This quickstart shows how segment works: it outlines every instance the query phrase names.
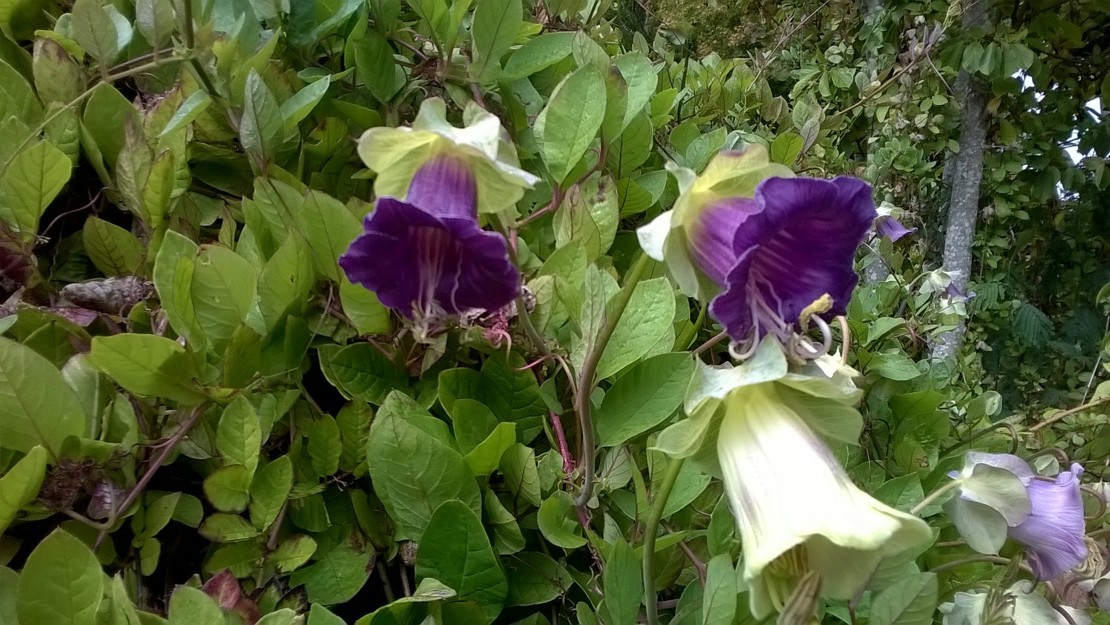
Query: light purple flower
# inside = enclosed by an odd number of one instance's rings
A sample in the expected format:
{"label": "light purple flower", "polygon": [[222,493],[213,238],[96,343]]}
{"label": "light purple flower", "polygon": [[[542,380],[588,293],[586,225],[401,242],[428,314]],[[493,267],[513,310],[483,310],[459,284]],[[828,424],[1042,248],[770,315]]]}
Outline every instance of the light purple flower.
{"label": "light purple flower", "polygon": [[404,200],[391,197],[379,197],[375,209],[364,219],[364,233],[353,242],[338,261],[350,280],[374,291],[383,304],[418,322],[433,321],[475,309],[495,310],[511,302],[520,290],[520,274],[509,258],[506,239],[499,234],[482,230],[477,220],[475,176],[462,160],[441,154],[429,160],[414,175]]}
{"label": "light purple flower", "polygon": [[1039,579],[1052,579],[1080,564],[1087,556],[1087,548],[1084,539],[1085,531],[1084,510],[1080,489],[1079,475],[1083,472],[1080,465],[1074,463],[1069,471],[1061,472],[1053,482],[1033,478],[1027,485],[1031,508],[1030,516],[1017,526],[1009,529],[1009,536],[1024,546],[1030,566]]}
{"label": "light purple flower", "polygon": [[906,228],[900,221],[889,215],[880,215],[875,221],[875,227],[878,233],[892,242],[898,241],[899,239],[916,231],[916,228]]}
{"label": "light purple flower", "polygon": [[[690,247],[695,264],[724,291],[712,300],[709,311],[745,353],[752,351],[764,335],[773,334],[785,345],[794,340],[795,328],[804,310],[827,320],[843,313],[858,279],[852,265],[855,251],[877,216],[869,185],[858,179],[843,176],[830,181],[810,178],[772,178],[761,181],[752,198],[725,198],[706,208],[692,230]],[[812,306],[827,296],[823,305]]]}

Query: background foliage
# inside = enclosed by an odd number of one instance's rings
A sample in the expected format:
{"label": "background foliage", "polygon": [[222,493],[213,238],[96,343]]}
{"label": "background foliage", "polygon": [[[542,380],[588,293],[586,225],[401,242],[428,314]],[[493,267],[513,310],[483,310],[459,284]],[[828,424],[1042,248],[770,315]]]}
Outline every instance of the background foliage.
{"label": "background foliage", "polygon": [[[646,516],[668,460],[648,448],[655,433],[678,417],[695,347],[710,362],[726,358],[703,311],[673,290],[657,265],[631,271],[638,248],[632,230],[671,205],[677,193],[667,160],[699,171],[721,147],[760,142],[775,160],[810,175],[859,174],[918,231],[897,243],[876,239],[860,260],[868,278],[849,307],[850,363],[865,375],[867,432],[859,448],[839,450],[856,481],[883,502],[908,511],[960,464],[961,445],[1039,455],[1043,465],[1079,459],[1100,487],[1110,454],[1105,357],[1110,313],[1106,158],[1110,150],[1110,14],[1099,2],[997,2],[989,31],[960,28],[961,5],[942,2],[641,3],[630,0],[288,0],[78,0],[74,3],[4,0],[0,6],[0,325],[0,620],[4,623],[363,623],[636,623],[641,608],[640,560]],[[499,116],[526,170],[544,174],[508,222],[490,224],[514,237],[533,303],[524,306],[532,327],[475,319],[431,346],[418,343],[372,294],[348,282],[336,264],[372,204],[371,182],[353,141],[368,127],[407,124],[428,97],[443,97],[457,124],[477,105]],[[717,480],[687,466],[667,501],[655,553],[657,586],[671,624],[748,622],[746,596],[737,590],[735,526]],[[922,512],[941,530],[937,544],[916,560],[887,563],[857,606],[829,605],[825,621],[926,624],[957,589],[1000,583],[1011,571],[988,563],[948,566],[970,554],[935,506]],[[990,84],[988,147],[970,294],[951,294],[940,260],[948,200],[945,161],[958,146],[959,108],[953,85],[961,68]],[[933,338],[965,317],[970,330],[956,362],[928,359]],[[1099,536],[1105,510],[1090,496],[1092,536]],[[596,462],[596,486],[587,505],[575,505]],[[589,357],[598,358],[596,376],[578,376]],[[597,441],[576,422],[586,407]]]}

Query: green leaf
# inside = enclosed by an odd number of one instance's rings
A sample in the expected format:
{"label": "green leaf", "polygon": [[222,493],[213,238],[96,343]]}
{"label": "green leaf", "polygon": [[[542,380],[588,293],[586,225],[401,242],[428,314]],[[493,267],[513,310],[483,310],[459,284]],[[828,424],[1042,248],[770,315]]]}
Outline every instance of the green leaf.
{"label": "green leaf", "polygon": [[917,368],[914,362],[902,354],[891,353],[878,355],[868,364],[868,369],[887,379],[898,381],[902,381],[914,379],[922,375],[921,371]]}
{"label": "green leaf", "polygon": [[598,133],[604,116],[606,93],[605,81],[598,69],[592,65],[578,69],[561,82],[535,121],[534,131],[540,153],[554,181],[560,184],[564,181],[582,158]]}
{"label": "green leaf", "polygon": [[402,415],[382,410],[372,424],[366,450],[370,475],[377,492],[395,524],[398,535],[418,542],[434,512],[444,502],[456,499],[463,501],[476,514],[480,512],[481,498],[473,474],[461,455],[410,423]]}
{"label": "green leaf", "polygon": [[675,310],[674,292],[666,278],[656,278],[638,284],[612,335],[598,365],[597,372],[598,379],[608,378],[634,362],[651,355],[670,351],[674,343],[673,321]]}
{"label": "green leaf", "polygon": [[239,513],[245,511],[249,502],[252,474],[245,466],[234,464],[219,468],[204,480],[203,487],[206,497],[215,509],[222,512]]}
{"label": "green leaf", "polygon": [[348,66],[354,65],[357,69],[358,76],[372,96],[383,104],[388,103],[403,85],[397,78],[393,49],[383,35],[375,30],[366,30],[361,36],[351,39],[347,45]]}
{"label": "green leaf", "polygon": [[143,334],[120,334],[94,337],[89,357],[92,363],[128,391],[141,395],[167,398],[185,405],[194,405],[205,401],[208,397],[194,384],[198,376],[192,356],[175,341],[159,336]]}
{"label": "green leaf", "polygon": [[339,544],[311,565],[294,572],[290,578],[290,585],[294,587],[304,585],[310,602],[326,605],[332,605],[346,602],[356,595],[369,577],[369,566],[374,553],[363,545],[355,545],[349,540]]}
{"label": "green leaf", "polygon": [[215,542],[235,542],[250,539],[258,535],[259,531],[239,514],[216,513],[207,517],[197,531],[204,537]]}
{"label": "green leaf", "polygon": [[307,625],[346,625],[345,621],[331,612],[326,608],[318,604],[313,604],[310,608],[308,614]]}
{"label": "green leaf", "polygon": [[168,617],[170,625],[211,625],[225,622],[223,613],[216,601],[203,591],[199,589],[187,586],[177,586],[170,599]]}
{"label": "green leaf", "polygon": [[574,512],[574,501],[570,494],[564,491],[557,491],[540,506],[537,518],[538,526],[544,537],[551,543],[568,550],[576,549],[585,545],[587,541],[580,533],[581,529]]}
{"label": "green leaf", "polygon": [[77,625],[95,625],[98,606],[102,601],[104,576],[96,557],[84,543],[62,530],[57,529],[39,543],[28,557],[19,580],[19,594],[16,607],[19,621],[26,624]]}
{"label": "green leaf", "polygon": [[171,230],[165,236],[156,258],[153,270],[153,281],[163,309],[173,328],[178,334],[185,337],[189,346],[201,353],[206,347],[206,335],[198,321],[192,293],[195,270],[195,257],[200,247],[185,237]]}
{"label": "green leaf", "polygon": [[658,80],[657,73],[650,60],[642,52],[634,51],[615,58],[613,62],[623,77],[627,86],[627,101],[623,120],[622,129],[627,128],[634,118],[640,114],[650,102],[656,91]]}
{"label": "green leaf", "polygon": [[770,156],[772,161],[787,165],[792,165],[801,153],[804,146],[804,141],[801,136],[793,132],[788,131],[777,136],[772,143],[770,149]]}
{"label": "green leaf", "polygon": [[82,236],[85,250],[96,267],[107,276],[120,276],[135,275],[140,268],[145,251],[141,242],[130,232],[114,224],[93,216],[86,219],[82,232]]}
{"label": "green leaf", "polygon": [[587,262],[592,262],[608,251],[614,240],[619,219],[618,200],[616,186],[609,177],[592,179],[584,184],[575,186],[568,192],[565,200],[556,213],[553,220],[557,247],[562,247],[573,241],[582,243],[586,251]]}
{"label": "green leaf", "polygon": [[509,585],[506,606],[524,606],[544,604],[557,598],[567,592],[574,582],[566,568],[545,554],[538,552],[522,552],[504,560]]}
{"label": "green leaf", "polygon": [[293,625],[302,621],[297,621],[297,614],[292,608],[282,608],[282,609],[266,614],[256,622],[256,625]]}
{"label": "green leaf", "polygon": [[297,534],[283,539],[276,549],[269,555],[269,562],[275,566],[279,572],[288,573],[300,568],[315,552],[318,544],[309,536],[302,534]]}
{"label": "green leaf", "polygon": [[517,80],[529,76],[557,63],[571,54],[575,32],[549,32],[530,40],[515,51],[505,65],[503,72],[503,78],[507,80]]}
{"label": "green leaf", "polygon": [[405,388],[408,382],[407,375],[395,366],[389,359],[370,343],[357,343],[341,348],[335,345],[326,345],[318,348],[321,368],[327,380],[349,399],[357,399],[374,404],[380,405],[391,390]]}
{"label": "green leaf", "polygon": [[340,300],[344,313],[360,335],[366,335],[383,334],[389,332],[391,326],[390,311],[381,303],[376,294],[359,285],[355,285],[344,277],[340,282],[339,289]]}
{"label": "green leaf", "polygon": [[331,82],[331,76],[329,75],[313,82],[300,90],[292,97],[281,104],[280,111],[287,129],[295,129],[300,122],[307,117],[326,94]]}
{"label": "green leaf", "polygon": [[246,78],[243,110],[239,128],[240,141],[256,172],[265,172],[276,155],[278,148],[284,137],[285,123],[279,106],[273,94],[253,67]]}
{"label": "green leaf", "polygon": [[79,400],[54,365],[28,347],[0,337],[0,444],[9,449],[27,453],[40,443],[56,457],[66,436],[81,436],[87,432],[86,416]]}
{"label": "green leaf", "polygon": [[500,468],[510,491],[525,502],[534,506],[540,506],[542,501],[538,470],[533,448],[517,443],[502,455]]}
{"label": "green leaf", "polygon": [[468,454],[489,437],[499,425],[497,418],[487,406],[475,400],[462,398],[454,400],[450,415],[452,420],[454,435],[460,449],[464,454]]}
{"label": "green leaf", "polygon": [[260,335],[266,336],[282,323],[285,316],[306,302],[315,283],[315,275],[309,250],[300,237],[292,236],[287,238],[267,263],[260,274],[258,280],[256,298],[246,318],[246,323]]}
{"label": "green leaf", "polygon": [[[43,111],[39,101],[24,75],[3,60],[0,60],[0,102],[0,120],[7,120],[14,117],[26,127],[33,127],[39,124],[43,118]],[[20,136],[21,140],[32,133],[26,131]]]}
{"label": "green leaf", "polygon": [[[185,99],[160,133],[159,138],[170,136],[189,125],[201,116],[213,102],[207,91],[198,90]],[[169,0],[139,0],[140,4],[153,2],[158,3],[164,2],[168,4]]]}
{"label": "green leaf", "polygon": [[177,181],[177,172],[173,150],[165,149],[153,160],[148,174],[141,188],[141,203],[143,219],[149,227],[156,229],[161,227],[169,210],[173,192]]}
{"label": "green leaf", "polygon": [[932,623],[938,600],[938,583],[936,575],[932,573],[923,573],[901,580],[889,586],[872,599],[869,623],[873,625],[928,625]]}
{"label": "green leaf", "polygon": [[249,261],[228,248],[220,245],[202,245],[194,262],[191,290],[197,321],[218,351],[230,339],[239,325],[244,322],[255,298],[259,272]]}
{"label": "green leaf", "polygon": [[485,515],[488,525],[493,529],[493,547],[501,555],[516,553],[525,548],[525,540],[518,524],[512,514],[503,505],[497,495],[491,490],[486,490],[483,497]]}
{"label": "green leaf", "polygon": [[245,396],[239,395],[225,409],[217,426],[216,446],[221,455],[230,462],[245,466],[248,472],[248,478],[253,475],[258,463],[259,449],[262,442],[259,418],[254,408]]}
{"label": "green leaf", "polygon": [[475,476],[487,477],[499,466],[500,460],[505,451],[516,443],[516,426],[512,423],[499,423],[485,440],[474,447],[464,458]]}
{"label": "green leaf", "polygon": [[205,561],[203,571],[214,574],[229,569],[236,577],[248,577],[255,573],[259,563],[264,557],[262,546],[258,541],[248,541],[244,542],[235,542],[217,546],[210,557]]}
{"label": "green leaf", "polygon": [[324,414],[318,417],[304,432],[307,439],[307,450],[314,471],[321,477],[331,476],[338,471],[342,445],[340,438],[340,431],[334,419],[329,415]]}
{"label": "green leaf", "polygon": [[34,46],[33,69],[35,88],[44,103],[56,102],[66,104],[76,99],[85,88],[85,82],[81,69],[65,49],[55,41],[48,39],[36,39]]}
{"label": "green leaf", "polygon": [[617,446],[651,429],[669,418],[681,406],[685,391],[694,373],[694,364],[688,353],[668,353],[655,356],[638,363],[625,374],[621,376],[605,396],[595,418],[599,444],[603,446]]}
{"label": "green leaf", "polygon": [[16,609],[18,593],[19,574],[9,568],[0,565],[0,622],[7,624],[18,625]]}
{"label": "green leaf", "polygon": [[175,492],[154,497],[148,496],[144,519],[142,535],[152,537],[162,530],[171,520],[182,498],[182,493]]}
{"label": "green leaf", "polygon": [[8,165],[7,169],[0,181],[0,220],[7,221],[19,231],[26,242],[33,239],[38,230],[39,220],[45,210],[57,196],[70,178],[72,166],[70,159],[60,150],[51,143],[43,141],[30,146],[17,154]]}
{"label": "green leaf", "polygon": [[137,127],[141,127],[140,114],[132,104],[118,91],[107,83],[101,83],[95,87],[85,106],[82,122],[83,127],[93,139],[109,170],[114,170],[119,154],[123,147],[125,140],[123,129],[130,123],[134,123]]}
{"label": "green leaf", "polygon": [[293,482],[293,470],[292,463],[288,455],[283,455],[268,464],[258,471],[250,487],[249,515],[252,523],[258,530],[265,531],[274,523],[278,516],[281,508],[289,495]]}
{"label": "green leaf", "polygon": [[[174,12],[171,0],[138,0],[135,4],[136,25],[142,35],[153,48],[160,48],[168,42],[174,28]],[[208,94],[201,90],[195,93]],[[163,132],[163,136],[169,133]]]}
{"label": "green leaf", "polygon": [[13,466],[8,469],[0,478],[0,536],[4,533],[21,509],[35,500],[39,493],[46,470],[48,452],[41,446],[35,446]]}
{"label": "green leaf", "polygon": [[[70,22],[74,39],[104,67],[110,66],[117,58],[122,48],[120,40],[123,33],[119,32],[111,14],[98,0],[77,0],[72,6]],[[130,38],[129,28],[126,37]]]}
{"label": "green leaf", "polygon": [[703,625],[732,625],[736,616],[737,604],[737,575],[732,563],[732,558],[730,554],[721,554],[712,558],[707,565],[706,582],[703,601]]}
{"label": "green leaf", "polygon": [[517,35],[523,20],[522,0],[478,0],[474,13],[471,29],[473,44],[473,60],[468,69],[469,75],[478,83],[484,85],[492,83],[497,77],[500,60],[509,49]]}
{"label": "green leaf", "polygon": [[456,591],[461,599],[473,600],[481,606],[488,620],[492,621],[500,613],[508,592],[508,584],[499,562],[491,547],[480,519],[474,510],[465,503],[456,500],[443,502],[434,512],[420,541],[416,567],[417,579],[435,578]]}
{"label": "green leaf", "polygon": [[640,569],[640,559],[632,548],[622,538],[618,538],[611,548],[605,561],[603,576],[604,604],[603,611],[607,616],[605,620],[606,625],[636,625],[643,594],[643,580]]}
{"label": "green leaf", "polygon": [[437,388],[440,401],[449,415],[454,415],[456,401],[460,399],[472,399],[488,407],[499,420],[515,422],[517,426],[518,440],[529,441],[542,429],[541,422],[547,412],[547,408],[540,394],[536,378],[530,371],[522,369],[525,363],[517,353],[508,358],[501,354],[492,354],[483,364],[480,372],[465,368],[448,369],[439,375]]}

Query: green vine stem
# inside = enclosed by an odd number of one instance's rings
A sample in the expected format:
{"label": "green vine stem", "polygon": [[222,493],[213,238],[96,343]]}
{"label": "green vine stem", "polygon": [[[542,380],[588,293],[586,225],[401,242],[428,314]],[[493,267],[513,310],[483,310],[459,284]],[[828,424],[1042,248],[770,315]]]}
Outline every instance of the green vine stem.
{"label": "green vine stem", "polygon": [[926,497],[919,503],[910,510],[910,514],[917,516],[931,504],[950,491],[960,486],[961,480],[954,480],[945,484]]}
{"label": "green vine stem", "polygon": [[654,554],[657,535],[667,501],[685,461],[682,457],[670,461],[659,487],[653,498],[651,508],[644,529],[644,538],[642,548],[643,557],[642,562],[643,585],[646,602],[646,609],[647,625],[659,625],[658,604],[657,592],[655,586],[655,577]]}
{"label": "green vine stem", "polygon": [[584,508],[592,496],[595,466],[595,435],[591,412],[591,397],[595,382],[596,371],[606,347],[638,284],[652,262],[651,258],[641,252],[625,277],[625,283],[614,299],[605,321],[584,360],[577,384],[578,391],[575,401],[581,434],[581,442],[580,465],[583,469],[583,481],[582,490],[575,503],[578,508]]}

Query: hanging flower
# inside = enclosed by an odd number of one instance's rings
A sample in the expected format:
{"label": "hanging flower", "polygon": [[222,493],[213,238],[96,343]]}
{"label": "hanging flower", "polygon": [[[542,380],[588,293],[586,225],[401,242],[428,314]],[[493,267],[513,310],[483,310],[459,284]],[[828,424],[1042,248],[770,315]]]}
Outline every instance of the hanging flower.
{"label": "hanging flower", "polygon": [[413,177],[404,200],[391,197],[379,197],[375,209],[364,219],[364,233],[355,240],[338,261],[350,280],[375,292],[382,303],[417,322],[417,327],[426,329],[445,317],[475,310],[495,310],[511,302],[520,290],[520,274],[508,257],[507,241],[500,234],[481,230],[477,220],[475,177],[466,162],[453,156],[439,155],[422,165]]}
{"label": "hanging flower", "polygon": [[717,440],[718,457],[731,507],[736,517],[742,539],[744,575],[751,590],[751,612],[758,620],[783,608],[798,582],[808,573],[815,572],[820,578],[820,596],[848,600],[863,588],[882,559],[929,541],[933,533],[922,520],[884,505],[856,487],[831,452],[781,393],[785,391],[772,382],[740,387],[727,397]]}
{"label": "hanging flower", "polygon": [[520,168],[513,145],[501,139],[502,129],[497,117],[477,106],[468,107],[463,116],[469,122],[463,129],[454,126],[446,120],[446,105],[442,99],[430,98],[423,102],[411,128],[378,127],[367,130],[359,140],[358,153],[368,168],[377,174],[374,185],[375,194],[379,197],[404,198],[416,174],[428,162],[440,156],[449,156],[464,164],[472,177],[478,213],[495,213],[511,210],[527,190],[540,179]]}
{"label": "hanging flower", "polygon": [[911,234],[917,230],[916,228],[907,228],[900,222],[898,218],[903,211],[887,202],[883,202],[877,209],[877,216],[874,222],[876,231],[880,236],[885,237],[892,242],[895,242],[907,235]]}
{"label": "hanging flower", "polygon": [[[733,341],[734,356],[742,359],[751,356],[764,335],[776,336],[792,356],[811,359],[828,352],[830,336],[825,321],[843,313],[858,279],[852,267],[854,253],[876,216],[870,186],[856,178],[840,177],[830,181],[808,178],[766,177],[780,173],[771,165],[761,165],[761,152],[730,157],[750,175],[741,178],[749,185],[756,183],[752,198],[735,192],[745,186],[736,182],[699,191],[697,180],[690,184],[685,204],[682,197],[666,223],[662,218],[640,230],[641,244],[650,255],[667,262],[669,270],[685,291],[705,301],[711,297],[710,314],[726,328]],[[826,338],[820,348],[803,339],[795,328],[805,330],[812,319]],[[680,229],[684,237],[673,236]]]}
{"label": "hanging flower", "polygon": [[1025,461],[1014,455],[968,452],[963,471],[952,476],[960,480],[960,496],[946,503],[945,508],[971,548],[983,553],[997,553],[1007,535],[1023,546],[1034,574],[1040,579],[1052,579],[1080,564],[1087,558],[1084,513],[1079,481],[1083,469],[1077,463],[1051,480],[1037,476]]}

